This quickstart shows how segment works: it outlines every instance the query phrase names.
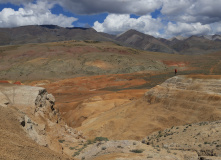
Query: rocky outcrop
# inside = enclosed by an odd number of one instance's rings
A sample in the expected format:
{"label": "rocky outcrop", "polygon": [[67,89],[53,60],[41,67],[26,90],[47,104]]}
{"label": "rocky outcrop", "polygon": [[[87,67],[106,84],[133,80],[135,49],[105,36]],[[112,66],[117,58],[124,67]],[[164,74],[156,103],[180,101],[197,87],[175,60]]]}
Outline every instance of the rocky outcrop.
{"label": "rocky outcrop", "polygon": [[165,107],[166,106],[169,107],[175,105],[177,105],[192,109],[195,107],[204,105],[213,106],[212,109],[214,109],[220,112],[221,100],[221,80],[218,78],[205,78],[207,77],[201,78],[194,78],[183,76],[176,76],[167,80],[163,83],[153,88],[147,92],[145,94],[145,100],[151,104],[158,103],[163,103]]}
{"label": "rocky outcrop", "polygon": [[196,152],[199,157],[199,159],[205,159],[205,158],[209,160],[217,159],[221,159],[221,148],[220,150],[221,144],[220,140],[221,134],[221,121],[217,121],[213,122],[203,122],[191,124],[189,124],[182,126],[176,126],[159,131],[152,134],[148,136],[143,140],[141,141],[145,144],[155,146],[166,149],[170,152],[177,150],[185,152],[188,151]]}
{"label": "rocky outcrop", "polygon": [[53,95],[47,93],[46,89],[39,87],[23,86],[7,84],[1,84],[0,87],[0,106],[4,107],[8,107],[8,106],[16,108],[19,112],[20,114],[19,119],[20,123],[27,134],[40,145],[46,146],[48,145],[47,141],[46,130],[46,124],[42,123],[41,122],[39,118],[43,119],[46,121],[48,120],[54,123],[59,121],[60,120],[60,116],[57,110],[53,108],[55,101],[55,97],[54,99]]}
{"label": "rocky outcrop", "polygon": [[39,87],[24,86],[7,84],[0,84],[0,98],[5,100],[4,101],[3,103],[1,100],[0,105],[5,106],[9,106],[7,105],[19,107],[22,111],[29,111],[33,114],[35,114],[39,111],[43,109],[45,109],[49,107],[53,110],[54,110],[53,107],[55,100],[53,96],[47,93],[46,89]]}
{"label": "rocky outcrop", "polygon": [[83,137],[80,133],[72,128],[68,127],[62,120],[60,115],[59,110],[54,107],[55,99],[53,95],[47,93],[47,90],[41,87],[35,87],[19,85],[7,84],[0,84],[0,107],[9,108],[16,110],[18,120],[23,129],[29,137],[39,144],[43,146],[51,148],[53,150],[63,153],[62,148],[58,140],[61,138],[67,141],[74,142],[81,141]]}

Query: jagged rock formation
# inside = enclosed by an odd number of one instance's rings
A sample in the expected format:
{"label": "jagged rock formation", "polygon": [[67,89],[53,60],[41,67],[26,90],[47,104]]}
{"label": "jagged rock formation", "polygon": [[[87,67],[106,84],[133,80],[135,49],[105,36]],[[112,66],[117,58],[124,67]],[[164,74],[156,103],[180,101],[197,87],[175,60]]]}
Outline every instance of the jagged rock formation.
{"label": "jagged rock formation", "polygon": [[39,87],[24,86],[18,85],[4,84],[0,84],[0,107],[13,109],[16,112],[17,118],[24,131],[26,132],[28,136],[40,145],[47,147],[53,150],[58,152],[63,153],[62,148],[63,148],[59,141],[60,138],[67,141],[73,142],[84,141],[82,134],[72,128],[68,127],[62,120],[58,109],[54,108],[55,99],[52,95],[47,93],[46,89]]}
{"label": "jagged rock formation", "polygon": [[1,84],[0,87],[0,92],[2,101],[0,103],[1,106],[9,106],[7,105],[14,106],[15,106],[21,109],[20,110],[24,112],[27,111],[33,114],[46,114],[48,109],[52,110],[51,111],[50,117],[52,118],[51,114],[56,115],[57,111],[53,108],[54,102],[55,104],[55,99],[52,95],[47,93],[46,89],[39,87],[24,86],[18,85],[5,84]]}

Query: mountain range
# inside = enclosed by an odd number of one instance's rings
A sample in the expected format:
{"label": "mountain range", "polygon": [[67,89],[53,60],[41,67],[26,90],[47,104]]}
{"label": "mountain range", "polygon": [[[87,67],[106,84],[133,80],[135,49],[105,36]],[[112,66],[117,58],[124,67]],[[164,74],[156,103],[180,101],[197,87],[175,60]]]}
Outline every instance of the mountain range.
{"label": "mountain range", "polygon": [[106,33],[98,32],[92,28],[83,28],[77,27],[69,28],[65,28],[54,25],[32,25],[28,26],[24,26],[13,28],[0,28],[0,45],[13,45],[31,43],[41,43],[61,41],[74,40],[82,40],[105,41],[111,41],[120,45],[126,46],[134,48],[148,51],[169,53],[174,54],[190,54],[188,55],[204,54],[214,52],[221,50],[221,35],[201,36],[192,36],[188,38],[178,36],[171,39],[157,38],[150,35],[145,34],[132,29],[118,35],[111,35]]}

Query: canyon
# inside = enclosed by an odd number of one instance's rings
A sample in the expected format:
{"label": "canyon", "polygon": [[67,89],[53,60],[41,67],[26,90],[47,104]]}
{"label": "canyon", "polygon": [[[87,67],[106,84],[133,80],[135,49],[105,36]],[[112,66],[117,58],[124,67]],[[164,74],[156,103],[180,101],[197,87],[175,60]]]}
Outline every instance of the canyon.
{"label": "canyon", "polygon": [[[221,98],[221,70],[220,55],[219,51],[208,54],[198,55],[186,55],[151,52],[122,46],[112,42],[105,42],[72,40],[59,42],[2,46],[0,48],[0,77],[0,107],[1,111],[0,130],[1,136],[0,159],[113,159],[187,159],[220,159],[220,138]],[[174,69],[179,70],[176,76],[174,73]]]}

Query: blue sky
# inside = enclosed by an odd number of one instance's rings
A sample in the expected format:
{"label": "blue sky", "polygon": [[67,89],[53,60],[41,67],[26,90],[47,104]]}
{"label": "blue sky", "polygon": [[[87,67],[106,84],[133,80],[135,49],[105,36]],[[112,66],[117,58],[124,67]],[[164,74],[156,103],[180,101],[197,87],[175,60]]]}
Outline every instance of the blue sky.
{"label": "blue sky", "polygon": [[100,32],[104,32],[112,34],[119,34],[127,30],[132,29],[157,37],[172,38],[170,37],[177,36],[206,35],[221,34],[221,12],[220,8],[221,4],[221,0],[136,0],[138,1],[130,0],[82,0],[15,0],[0,0],[0,28],[9,27],[15,27],[27,25],[34,25],[51,24],[58,25],[62,27],[91,27]]}

